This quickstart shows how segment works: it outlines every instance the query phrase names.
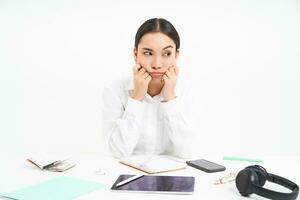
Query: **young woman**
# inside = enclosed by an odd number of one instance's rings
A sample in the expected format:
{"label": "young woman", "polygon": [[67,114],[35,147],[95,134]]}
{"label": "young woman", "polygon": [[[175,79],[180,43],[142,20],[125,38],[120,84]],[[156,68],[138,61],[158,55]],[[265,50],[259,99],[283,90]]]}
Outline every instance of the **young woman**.
{"label": "young woman", "polygon": [[105,88],[103,92],[103,131],[109,148],[115,157],[129,156],[135,154],[165,154],[183,157],[190,156],[189,148],[192,144],[192,131],[187,118],[188,110],[185,108],[190,106],[186,92],[181,89],[178,79],[179,75],[179,70],[176,64],[179,55],[180,39],[176,30],[170,22],[164,19],[158,18],[154,18],[148,20],[141,25],[136,34],[133,52],[136,64],[133,68],[132,77],[120,80]]}

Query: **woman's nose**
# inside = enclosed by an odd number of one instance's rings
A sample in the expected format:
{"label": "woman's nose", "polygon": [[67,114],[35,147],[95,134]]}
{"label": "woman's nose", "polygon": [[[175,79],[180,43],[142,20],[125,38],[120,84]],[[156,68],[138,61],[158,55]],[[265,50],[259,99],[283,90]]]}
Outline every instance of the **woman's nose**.
{"label": "woman's nose", "polygon": [[151,66],[152,68],[153,69],[157,70],[160,69],[162,68],[160,66],[153,65]]}
{"label": "woman's nose", "polygon": [[162,64],[161,61],[159,57],[158,57],[154,58],[154,59],[151,66],[153,69],[161,69],[162,68]]}

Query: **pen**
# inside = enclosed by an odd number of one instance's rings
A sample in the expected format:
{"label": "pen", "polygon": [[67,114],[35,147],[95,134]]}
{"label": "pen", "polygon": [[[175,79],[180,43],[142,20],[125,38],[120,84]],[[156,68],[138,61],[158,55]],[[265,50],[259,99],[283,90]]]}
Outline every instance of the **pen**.
{"label": "pen", "polygon": [[116,186],[119,187],[128,183],[135,180],[144,176],[145,175],[136,175],[134,176],[129,178],[118,183]]}
{"label": "pen", "polygon": [[236,157],[225,156],[224,155],[223,160],[239,161],[254,162],[260,163],[264,161],[263,160],[250,158]]}

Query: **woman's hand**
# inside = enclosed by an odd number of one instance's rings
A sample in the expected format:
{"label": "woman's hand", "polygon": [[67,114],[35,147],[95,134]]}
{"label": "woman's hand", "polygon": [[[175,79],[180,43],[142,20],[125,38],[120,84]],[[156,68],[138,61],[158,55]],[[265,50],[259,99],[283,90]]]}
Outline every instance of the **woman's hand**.
{"label": "woman's hand", "polygon": [[140,64],[136,64],[133,69],[134,81],[134,90],[132,94],[132,98],[140,101],[143,100],[147,92],[148,88],[148,86],[152,78],[149,74]]}
{"label": "woman's hand", "polygon": [[175,88],[177,80],[178,74],[179,74],[179,70],[177,66],[171,66],[166,72],[163,76],[164,85],[161,93],[164,99],[164,102],[170,101],[171,100],[175,98],[176,98],[175,93]]}

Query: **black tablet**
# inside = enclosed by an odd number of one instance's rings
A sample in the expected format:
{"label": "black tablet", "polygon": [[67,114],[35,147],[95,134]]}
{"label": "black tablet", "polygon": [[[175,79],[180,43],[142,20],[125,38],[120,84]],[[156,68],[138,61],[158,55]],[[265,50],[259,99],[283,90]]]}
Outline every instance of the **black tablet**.
{"label": "black tablet", "polygon": [[194,177],[184,176],[158,176],[146,175],[142,177],[128,183],[124,185],[117,187],[117,184],[122,181],[126,180],[129,178],[135,176],[133,175],[120,175],[116,181],[111,188],[111,190],[116,191],[131,192],[135,192],[158,193],[163,193],[186,194],[192,194],[194,191],[194,185],[195,179]]}

